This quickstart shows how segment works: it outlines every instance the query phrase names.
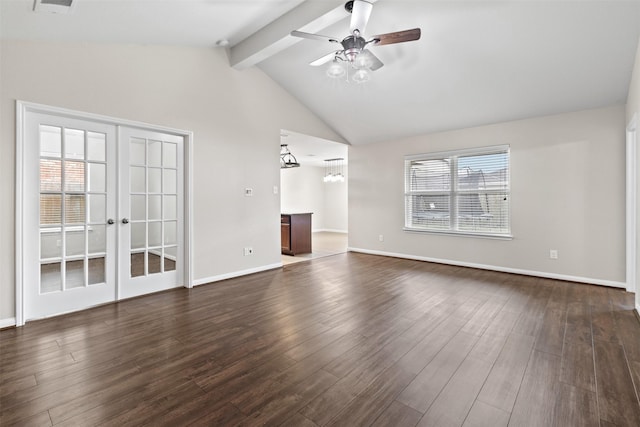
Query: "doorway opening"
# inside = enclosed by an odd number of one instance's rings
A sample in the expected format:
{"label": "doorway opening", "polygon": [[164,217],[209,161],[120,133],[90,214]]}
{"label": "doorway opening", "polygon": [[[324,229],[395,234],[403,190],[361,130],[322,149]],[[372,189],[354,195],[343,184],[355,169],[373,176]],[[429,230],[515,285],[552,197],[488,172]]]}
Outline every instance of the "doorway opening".
{"label": "doorway opening", "polygon": [[[281,134],[281,145],[286,144],[288,150],[297,160],[299,167],[281,168],[280,194],[281,198],[281,212],[286,221],[287,215],[311,214],[311,222],[310,231],[311,246],[310,251],[304,250],[293,255],[283,247],[282,261],[283,265],[346,252],[348,243],[348,145],[282,129]],[[328,159],[342,159],[340,171],[345,180],[330,180],[324,179],[328,172]],[[296,232],[292,228],[290,232],[285,224],[280,224],[284,231],[283,235]]]}

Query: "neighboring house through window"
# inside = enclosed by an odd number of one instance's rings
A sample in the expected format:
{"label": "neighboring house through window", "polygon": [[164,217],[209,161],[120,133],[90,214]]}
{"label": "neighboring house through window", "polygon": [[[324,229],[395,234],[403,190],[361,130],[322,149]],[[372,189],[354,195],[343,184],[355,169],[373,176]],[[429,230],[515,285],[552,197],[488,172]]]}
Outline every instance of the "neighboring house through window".
{"label": "neighboring house through window", "polygon": [[510,166],[508,145],[484,148],[405,156],[405,230],[502,237],[510,237]]}

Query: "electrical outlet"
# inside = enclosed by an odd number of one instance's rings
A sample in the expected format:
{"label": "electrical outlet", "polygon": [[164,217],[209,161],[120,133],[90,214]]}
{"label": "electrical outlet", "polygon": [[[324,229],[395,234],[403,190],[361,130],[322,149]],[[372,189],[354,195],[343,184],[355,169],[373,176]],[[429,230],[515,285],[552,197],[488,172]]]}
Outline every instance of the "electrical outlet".
{"label": "electrical outlet", "polygon": [[248,256],[253,254],[253,248],[251,247],[245,247],[244,250],[244,256]]}
{"label": "electrical outlet", "polygon": [[558,250],[552,249],[550,249],[549,254],[549,258],[552,259],[558,259]]}
{"label": "electrical outlet", "polygon": [[276,195],[279,193],[279,187],[277,186],[273,186],[273,194]]}
{"label": "electrical outlet", "polygon": [[379,241],[382,242],[384,241],[384,237],[381,233],[379,236]]}

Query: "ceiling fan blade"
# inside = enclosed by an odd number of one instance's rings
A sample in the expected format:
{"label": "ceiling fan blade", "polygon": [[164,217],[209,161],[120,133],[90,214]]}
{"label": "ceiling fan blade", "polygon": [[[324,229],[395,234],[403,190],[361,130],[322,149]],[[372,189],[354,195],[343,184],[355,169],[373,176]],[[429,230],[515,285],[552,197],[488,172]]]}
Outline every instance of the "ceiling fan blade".
{"label": "ceiling fan blade", "polygon": [[362,61],[363,65],[370,70],[374,71],[380,68],[384,65],[381,60],[370,51],[366,49],[360,53],[356,59],[357,62]]}
{"label": "ceiling fan blade", "polygon": [[314,66],[319,66],[324,64],[332,60],[336,57],[336,55],[340,53],[340,51],[334,51],[336,52],[331,52],[328,54],[322,57],[311,62],[309,65]]}
{"label": "ceiling fan blade", "polygon": [[399,43],[417,40],[420,39],[421,33],[420,28],[415,28],[413,29],[407,30],[373,36],[372,38],[374,45],[382,45]]}
{"label": "ceiling fan blade", "polygon": [[315,40],[327,41],[331,42],[340,43],[339,41],[331,37],[315,34],[303,32],[295,30],[290,33],[290,35],[296,37],[305,38]]}
{"label": "ceiling fan blade", "polygon": [[367,23],[371,14],[373,4],[363,0],[355,0],[353,3],[352,14],[350,24],[350,30],[352,34],[357,30],[360,34],[364,34]]}

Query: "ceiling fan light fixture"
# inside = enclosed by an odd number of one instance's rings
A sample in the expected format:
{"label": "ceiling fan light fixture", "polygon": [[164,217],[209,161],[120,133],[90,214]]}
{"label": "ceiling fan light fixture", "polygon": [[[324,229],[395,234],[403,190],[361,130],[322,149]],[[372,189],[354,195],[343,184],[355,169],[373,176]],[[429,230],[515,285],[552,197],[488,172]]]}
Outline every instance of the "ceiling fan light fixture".
{"label": "ceiling fan light fixture", "polygon": [[360,84],[365,83],[369,81],[371,77],[369,71],[365,69],[359,69],[353,74],[352,79],[354,82]]}
{"label": "ceiling fan light fixture", "polygon": [[353,63],[354,67],[357,69],[370,69],[373,64],[373,63],[370,57],[369,58],[366,54],[360,53],[355,59]]}
{"label": "ceiling fan light fixture", "polygon": [[346,72],[345,68],[338,61],[334,59],[334,60],[327,69],[326,73],[328,77],[333,78],[340,78],[344,76]]}

